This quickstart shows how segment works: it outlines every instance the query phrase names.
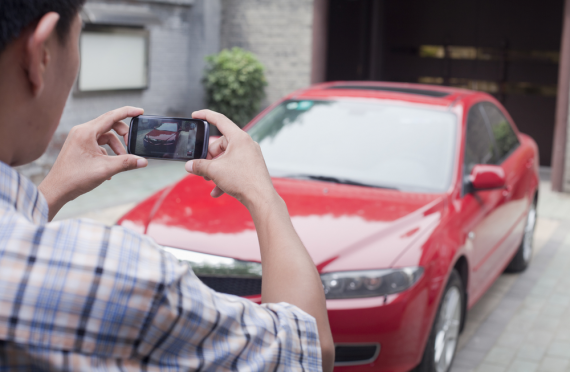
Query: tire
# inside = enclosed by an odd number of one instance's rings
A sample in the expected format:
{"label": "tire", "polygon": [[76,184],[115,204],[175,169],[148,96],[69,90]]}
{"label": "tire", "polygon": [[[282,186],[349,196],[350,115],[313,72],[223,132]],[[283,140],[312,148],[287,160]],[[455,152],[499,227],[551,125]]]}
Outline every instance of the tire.
{"label": "tire", "polygon": [[526,270],[532,258],[533,244],[534,232],[536,224],[537,215],[536,208],[536,198],[531,205],[528,212],[522,241],[515,255],[505,270],[505,272],[516,273]]}
{"label": "tire", "polygon": [[413,372],[450,372],[457,348],[458,340],[462,322],[465,316],[463,303],[465,299],[465,293],[463,284],[459,273],[454,269],[451,273],[437,311],[429,338],[426,345],[420,365]]}

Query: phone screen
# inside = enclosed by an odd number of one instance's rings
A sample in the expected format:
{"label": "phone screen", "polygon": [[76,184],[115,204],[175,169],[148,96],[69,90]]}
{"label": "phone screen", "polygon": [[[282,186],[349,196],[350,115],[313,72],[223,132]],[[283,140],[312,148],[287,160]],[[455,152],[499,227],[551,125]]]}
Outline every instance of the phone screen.
{"label": "phone screen", "polygon": [[204,156],[204,148],[208,141],[207,134],[209,131],[207,127],[207,123],[201,120],[152,116],[140,116],[132,119],[131,124],[129,140],[129,151],[133,154],[149,158],[181,160],[190,160],[200,158]]}

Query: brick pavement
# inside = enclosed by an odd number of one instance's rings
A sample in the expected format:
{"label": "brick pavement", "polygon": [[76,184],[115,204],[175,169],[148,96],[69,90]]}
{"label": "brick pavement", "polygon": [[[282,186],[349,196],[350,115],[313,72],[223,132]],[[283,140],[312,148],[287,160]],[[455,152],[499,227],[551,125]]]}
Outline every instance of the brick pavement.
{"label": "brick pavement", "polygon": [[468,315],[468,325],[460,341],[460,348],[451,372],[503,372],[510,371],[533,372],[555,372],[570,371],[570,278],[567,274],[570,268],[570,195],[554,193],[550,191],[550,182],[541,181],[538,211],[539,219],[536,232],[534,256],[530,266],[524,273],[516,275],[510,274],[503,274]]}

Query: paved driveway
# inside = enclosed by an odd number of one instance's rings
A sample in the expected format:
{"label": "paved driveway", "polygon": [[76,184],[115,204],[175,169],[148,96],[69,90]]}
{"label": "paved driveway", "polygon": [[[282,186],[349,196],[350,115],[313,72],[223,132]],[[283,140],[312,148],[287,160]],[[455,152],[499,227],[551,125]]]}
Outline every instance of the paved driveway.
{"label": "paved driveway", "polygon": [[[460,338],[459,351],[451,372],[467,372],[538,371],[545,372],[570,371],[570,195],[553,193],[550,189],[548,170],[542,170],[543,178],[541,182],[538,209],[539,216],[535,238],[535,253],[529,269],[524,274],[503,274],[469,313],[465,330]],[[151,161],[148,168],[118,175],[92,192],[79,198],[65,206],[55,220],[77,216],[90,218],[111,225],[138,202],[186,175],[183,162]]]}
{"label": "paved driveway", "polygon": [[184,168],[184,162],[172,161],[149,160],[149,167],[115,175],[111,181],[107,181],[95,190],[76,199],[64,206],[60,212],[56,215],[55,220],[59,220],[74,217],[83,217],[93,219],[112,226],[117,220],[139,202],[161,189],[188,175]]}
{"label": "paved driveway", "polygon": [[466,328],[460,339],[459,351],[451,372],[466,372],[470,371],[493,372],[513,371],[546,372],[570,371],[570,195],[554,193],[550,191],[548,172],[542,170],[543,175],[540,187],[538,210],[539,217],[535,237],[535,250],[532,263],[523,274],[503,274],[469,313]]}

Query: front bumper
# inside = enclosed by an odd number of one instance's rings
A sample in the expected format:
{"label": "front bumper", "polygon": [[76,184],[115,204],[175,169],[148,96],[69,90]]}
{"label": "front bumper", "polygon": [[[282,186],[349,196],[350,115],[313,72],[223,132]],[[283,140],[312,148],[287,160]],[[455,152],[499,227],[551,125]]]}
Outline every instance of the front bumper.
{"label": "front bumper", "polygon": [[[380,297],[357,299],[335,300],[327,300],[328,314],[335,345],[345,347],[354,346],[354,354],[362,353],[363,358],[367,356],[362,351],[361,345],[379,345],[379,353],[375,359],[354,360],[350,362],[340,362],[338,356],[335,365],[335,371],[375,371],[408,372],[419,364],[429,332],[431,328],[433,309],[429,302],[428,290],[423,284],[426,280],[420,280],[414,287],[399,294]],[[342,354],[350,353],[350,349],[345,349]]]}
{"label": "front bumper", "polygon": [[174,152],[176,146],[176,142],[171,142],[161,141],[153,142],[149,140],[146,138],[143,139],[143,144],[145,148],[146,149],[152,152],[152,151],[161,152]]}

